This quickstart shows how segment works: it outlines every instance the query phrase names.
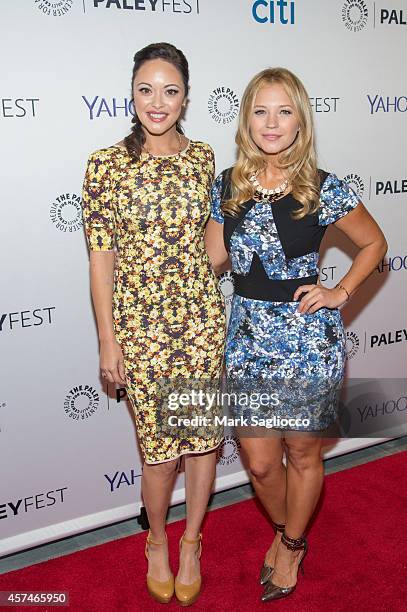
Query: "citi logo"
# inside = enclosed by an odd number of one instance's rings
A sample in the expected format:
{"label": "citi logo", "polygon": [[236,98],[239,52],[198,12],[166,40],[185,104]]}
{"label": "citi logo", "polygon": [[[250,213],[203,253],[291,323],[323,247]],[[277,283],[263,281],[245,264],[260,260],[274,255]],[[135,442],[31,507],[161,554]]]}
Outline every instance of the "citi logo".
{"label": "citi logo", "polygon": [[258,23],[267,23],[274,24],[279,23],[283,25],[291,24],[292,26],[295,22],[295,1],[279,0],[256,0],[252,6],[252,15],[254,20]]}

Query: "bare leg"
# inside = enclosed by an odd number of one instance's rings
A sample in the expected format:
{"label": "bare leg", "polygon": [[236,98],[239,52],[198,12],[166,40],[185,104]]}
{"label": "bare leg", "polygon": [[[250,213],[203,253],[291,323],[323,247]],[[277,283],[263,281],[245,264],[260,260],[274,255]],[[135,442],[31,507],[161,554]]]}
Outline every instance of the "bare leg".
{"label": "bare leg", "polygon": [[[285,441],[287,452],[287,501],[286,534],[290,537],[296,539],[303,535],[314,510],[320,495],[323,482],[323,466],[321,454],[322,438],[303,433],[298,436],[294,435],[286,436]],[[272,577],[273,584],[280,586],[295,586],[299,560],[304,554],[302,550],[296,551],[290,551],[281,543],[277,551],[275,567]]]}
{"label": "bare leg", "polygon": [[[166,535],[165,528],[166,516],[171,494],[173,488],[176,475],[177,460],[173,460],[166,462],[152,465],[144,463],[143,467],[142,482],[142,494],[146,509],[150,525],[151,537],[152,541],[161,542],[165,541]],[[170,575],[170,571],[167,545],[159,545],[149,544],[148,548],[149,558],[148,575],[159,581],[165,581],[169,579]]]}
{"label": "bare leg", "polygon": [[[215,476],[216,464],[216,450],[202,455],[187,455],[185,458],[185,471],[187,515],[185,535],[186,539],[196,539],[201,529],[201,525],[207,508],[209,497],[211,493]],[[183,542],[180,553],[180,565],[177,579],[184,584],[191,584],[200,576],[200,564],[197,554],[199,549],[198,544],[191,544]]]}
{"label": "bare leg", "polygon": [[[247,457],[251,480],[257,495],[268,515],[274,522],[284,524],[286,520],[286,468],[282,461],[284,450],[281,437],[270,437],[256,438],[241,437],[240,441],[243,452]],[[281,533],[277,532],[269,549],[266,554],[265,561],[267,565],[273,566],[278,545],[281,538]]]}

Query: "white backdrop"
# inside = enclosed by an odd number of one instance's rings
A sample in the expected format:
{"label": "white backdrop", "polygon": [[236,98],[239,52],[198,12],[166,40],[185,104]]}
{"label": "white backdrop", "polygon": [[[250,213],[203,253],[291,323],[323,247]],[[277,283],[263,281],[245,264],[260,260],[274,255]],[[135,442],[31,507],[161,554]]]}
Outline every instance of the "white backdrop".
{"label": "white backdrop", "polygon": [[[406,379],[406,307],[407,248],[405,239],[407,178],[404,145],[407,134],[407,78],[402,66],[406,48],[407,11],[403,0],[297,0],[290,2],[238,0],[4,0],[0,4],[1,29],[0,48],[3,61],[0,109],[2,160],[0,247],[2,251],[0,318],[1,382],[0,391],[0,552],[7,553],[138,514],[140,503],[140,460],[131,413],[125,401],[118,402],[113,388],[107,394],[99,377],[97,338],[89,292],[88,259],[81,218],[80,198],[85,162],[90,152],[120,140],[130,128],[130,81],[134,51],[152,42],[169,41],[184,51],[191,65],[191,92],[185,127],[189,137],[210,142],[216,153],[218,172],[233,163],[236,116],[243,89],[254,73],[268,66],[284,65],[298,74],[306,85],[315,111],[320,167],[348,178],[384,230],[389,243],[389,255],[343,312],[347,327],[350,378]],[[405,381],[394,381],[394,387],[365,387],[357,392],[348,419],[348,437],[327,448],[327,457],[400,433],[393,427],[401,423],[407,407]],[[337,282],[348,268],[353,248],[333,229],[326,241],[320,277],[329,287]],[[219,458],[217,490],[247,481],[239,459],[237,440],[227,437]],[[172,501],[184,500],[182,474]],[[372,437],[364,439],[359,432],[365,427]],[[224,292],[231,292],[228,279],[222,282]]]}

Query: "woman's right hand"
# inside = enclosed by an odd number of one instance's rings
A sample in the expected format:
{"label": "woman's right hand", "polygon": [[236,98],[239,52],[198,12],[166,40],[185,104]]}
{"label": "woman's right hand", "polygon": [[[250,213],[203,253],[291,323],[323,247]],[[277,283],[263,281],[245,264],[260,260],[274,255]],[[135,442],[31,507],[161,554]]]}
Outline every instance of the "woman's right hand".
{"label": "woman's right hand", "polygon": [[103,379],[111,383],[116,383],[122,385],[126,385],[124,362],[122,351],[120,346],[116,339],[112,337],[112,339],[100,341],[100,367]]}

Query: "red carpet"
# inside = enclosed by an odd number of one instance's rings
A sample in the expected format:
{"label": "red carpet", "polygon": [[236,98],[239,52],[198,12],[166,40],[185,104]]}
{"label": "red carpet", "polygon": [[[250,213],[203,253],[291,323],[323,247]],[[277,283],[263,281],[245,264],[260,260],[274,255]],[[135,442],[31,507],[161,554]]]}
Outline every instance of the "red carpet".
{"label": "red carpet", "polygon": [[[304,562],[305,576],[299,576],[297,591],[286,600],[264,604],[258,600],[262,590],[256,579],[272,532],[253,499],[208,513],[204,528],[202,567],[204,582],[201,598],[191,609],[198,611],[228,611],[275,610],[303,612],[406,611],[407,558],[406,513],[407,502],[406,451],[331,475],[326,478],[319,511],[309,533],[309,552]],[[0,576],[0,590],[64,590],[70,593],[70,610],[91,612],[176,610],[180,608],[175,601],[165,606],[152,601],[144,586],[146,562],[143,556],[145,533],[98,546]],[[174,572],[177,544],[185,526],[183,521],[168,526]],[[18,610],[56,609],[23,607]]]}

